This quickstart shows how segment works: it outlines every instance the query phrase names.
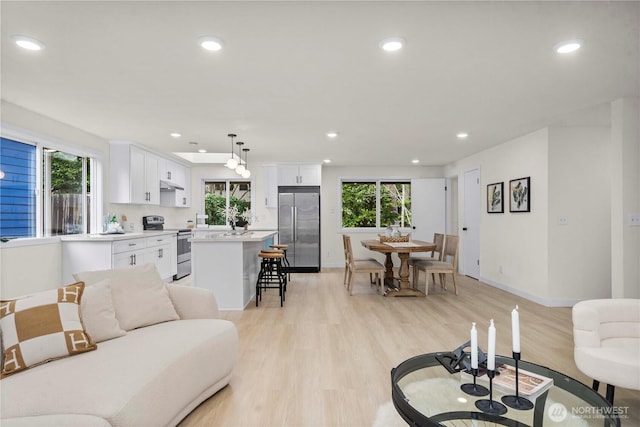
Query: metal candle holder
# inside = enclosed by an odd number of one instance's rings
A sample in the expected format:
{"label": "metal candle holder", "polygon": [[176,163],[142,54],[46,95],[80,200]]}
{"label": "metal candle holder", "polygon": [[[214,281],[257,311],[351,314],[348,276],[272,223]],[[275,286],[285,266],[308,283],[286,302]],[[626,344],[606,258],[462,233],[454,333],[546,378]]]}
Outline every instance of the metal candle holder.
{"label": "metal candle holder", "polygon": [[503,396],[501,400],[503,403],[511,408],[518,410],[529,410],[533,408],[534,404],[528,399],[524,397],[519,396],[519,375],[518,362],[521,356],[520,352],[513,352],[513,358],[515,362],[515,395],[511,395]]}
{"label": "metal candle holder", "polygon": [[492,396],[493,392],[493,379],[495,376],[495,370],[487,370],[487,375],[489,378],[489,399],[482,399],[475,402],[475,406],[480,410],[485,413],[493,415],[500,415],[505,414],[507,410],[506,406],[499,402],[493,400]]}
{"label": "metal candle holder", "polygon": [[489,390],[485,387],[476,383],[476,381],[478,374],[478,368],[471,368],[471,372],[473,376],[473,383],[465,383],[460,386],[461,390],[470,395],[475,396],[485,396],[489,394]]}

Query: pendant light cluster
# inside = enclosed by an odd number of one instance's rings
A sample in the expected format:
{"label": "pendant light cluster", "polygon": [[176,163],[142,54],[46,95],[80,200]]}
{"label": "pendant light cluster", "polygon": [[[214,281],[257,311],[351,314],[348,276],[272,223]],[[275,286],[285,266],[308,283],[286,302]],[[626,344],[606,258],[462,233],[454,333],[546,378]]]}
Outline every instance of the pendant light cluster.
{"label": "pendant light cluster", "polygon": [[[237,135],[231,133],[227,136],[231,138],[231,157],[225,164],[226,167],[233,170],[244,178],[249,178],[251,174],[247,167],[247,160],[248,152],[251,150],[247,148],[241,148],[244,143],[239,141],[235,143],[238,147],[238,153],[239,161],[234,158],[234,144],[233,139],[237,137]],[[244,162],[242,156],[242,152],[244,152]]]}

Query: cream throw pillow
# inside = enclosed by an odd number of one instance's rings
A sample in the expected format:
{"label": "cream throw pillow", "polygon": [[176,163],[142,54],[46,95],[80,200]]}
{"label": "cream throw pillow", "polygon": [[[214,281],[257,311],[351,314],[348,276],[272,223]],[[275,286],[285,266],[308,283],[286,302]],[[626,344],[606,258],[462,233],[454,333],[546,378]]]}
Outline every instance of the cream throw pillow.
{"label": "cream throw pillow", "polygon": [[104,280],[94,285],[85,287],[81,304],[81,315],[83,323],[87,332],[96,343],[125,335],[126,331],[121,328],[117,320],[112,298],[109,282],[108,280]]}
{"label": "cream throw pillow", "polygon": [[158,276],[157,280],[147,277],[136,277],[125,280],[109,280],[115,311],[120,327],[128,331],[137,328],[163,322],[180,319],[171,301],[165,285]]}
{"label": "cream throw pillow", "polygon": [[97,349],[97,347],[84,328],[80,316],[80,305],[85,285],[80,282],[60,288],[42,292],[18,299],[0,301],[0,327],[2,335],[3,354],[2,377],[48,361]]}
{"label": "cream throw pillow", "polygon": [[80,272],[73,275],[77,280],[81,280],[89,285],[93,285],[108,279],[116,317],[121,328],[127,331],[137,328],[167,321],[178,320],[179,317],[172,303],[165,285],[153,263],[141,264],[143,265],[108,270],[90,271]]}

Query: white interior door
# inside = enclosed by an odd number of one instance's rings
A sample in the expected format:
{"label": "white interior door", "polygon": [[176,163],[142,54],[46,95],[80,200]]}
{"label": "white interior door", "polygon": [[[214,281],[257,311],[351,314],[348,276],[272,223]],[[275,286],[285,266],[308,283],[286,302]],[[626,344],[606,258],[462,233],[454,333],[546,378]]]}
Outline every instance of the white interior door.
{"label": "white interior door", "polygon": [[411,239],[432,242],[434,232],[445,233],[446,229],[446,204],[445,179],[411,179],[411,186],[412,232]]}
{"label": "white interior door", "polygon": [[480,213],[481,209],[480,192],[480,169],[474,169],[469,171],[465,172],[464,181],[464,219],[462,225],[462,246],[464,253],[463,259],[464,267],[463,273],[478,280],[480,276],[480,262],[479,258],[480,252]]}

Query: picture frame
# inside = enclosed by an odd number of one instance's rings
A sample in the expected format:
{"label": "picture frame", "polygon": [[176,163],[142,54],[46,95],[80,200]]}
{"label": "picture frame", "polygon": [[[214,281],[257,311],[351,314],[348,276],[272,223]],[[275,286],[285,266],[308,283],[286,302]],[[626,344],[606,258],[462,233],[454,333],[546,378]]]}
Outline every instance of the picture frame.
{"label": "picture frame", "polygon": [[504,183],[502,182],[487,184],[487,213],[504,213]]}
{"label": "picture frame", "polygon": [[525,177],[516,179],[510,181],[509,187],[510,191],[510,212],[530,212],[531,205],[530,184],[530,177]]}

